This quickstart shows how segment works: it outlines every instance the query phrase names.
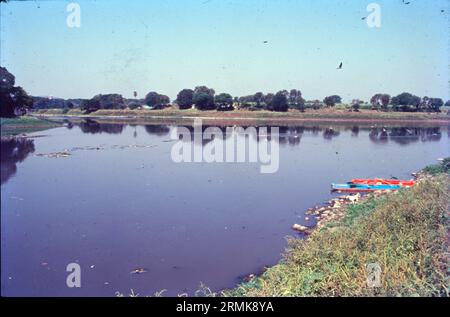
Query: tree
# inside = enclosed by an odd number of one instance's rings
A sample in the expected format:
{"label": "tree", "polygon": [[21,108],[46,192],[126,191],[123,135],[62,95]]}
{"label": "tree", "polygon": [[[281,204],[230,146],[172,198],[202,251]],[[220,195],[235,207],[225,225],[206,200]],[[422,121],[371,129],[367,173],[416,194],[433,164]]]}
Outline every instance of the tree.
{"label": "tree", "polygon": [[289,93],[289,103],[292,108],[298,109],[303,112],[305,107],[305,101],[302,97],[302,94],[300,90],[292,89]]}
{"label": "tree", "polygon": [[208,94],[212,96],[216,95],[214,89],[206,87],[207,86],[196,86],[194,90],[194,94],[198,94],[203,93]]}
{"label": "tree", "polygon": [[214,97],[212,95],[205,93],[196,93],[198,94],[194,94],[194,103],[197,109],[202,110],[211,110],[215,109]]}
{"label": "tree", "polygon": [[107,94],[105,95],[99,94],[90,99],[83,102],[81,107],[86,113],[90,113],[102,109],[125,109],[126,107],[124,98],[119,94]]}
{"label": "tree", "polygon": [[162,101],[161,100],[160,94],[159,94],[155,92],[149,92],[146,96],[144,100],[144,103],[150,107],[154,107],[160,105]]}
{"label": "tree", "polygon": [[272,101],[275,95],[273,93],[269,93],[264,96],[264,103],[266,104],[266,108],[268,108],[268,110],[271,106]]}
{"label": "tree", "polygon": [[351,106],[353,111],[358,112],[359,112],[359,110],[361,106],[362,101],[358,99],[354,99],[352,102],[352,106]]}
{"label": "tree", "polygon": [[436,112],[441,112],[440,108],[445,104],[441,98],[430,98],[430,103],[429,101],[428,109],[426,110]]}
{"label": "tree", "polygon": [[377,108],[377,109],[381,107],[383,110],[387,110],[390,100],[391,99],[389,94],[384,94],[378,93],[380,94],[376,94],[371,98],[370,102],[372,105],[373,106]]}
{"label": "tree", "polygon": [[27,109],[32,107],[33,103],[33,99],[28,95],[22,87],[15,87],[15,78],[5,67],[0,67],[0,117],[13,117],[17,115],[21,115],[25,114]]}
{"label": "tree", "polygon": [[270,109],[273,111],[284,112],[288,111],[288,100],[285,91],[280,91],[274,96],[270,104]]}
{"label": "tree", "polygon": [[180,109],[190,109],[194,103],[193,98],[194,100],[194,91],[191,89],[183,89],[178,93],[176,101]]}
{"label": "tree", "polygon": [[418,97],[409,93],[403,92],[405,93],[403,93],[392,98],[391,102],[397,111],[401,109],[401,110],[405,112],[407,111],[411,111],[410,106],[416,108],[413,110],[417,111],[419,108],[421,103],[421,99]]}
{"label": "tree", "polygon": [[322,107],[322,103],[321,101],[316,99],[317,100],[312,101],[312,108],[315,110],[317,110],[321,108]]}
{"label": "tree", "polygon": [[194,95],[193,100],[195,105],[197,109],[202,110],[211,110],[215,109],[214,97],[215,93],[214,89],[211,89],[205,86],[197,86],[194,90]]}
{"label": "tree", "polygon": [[215,97],[215,101],[217,108],[217,110],[224,111],[228,111],[233,110],[232,103],[233,105],[233,97],[229,94],[225,93],[221,93],[223,94],[220,94]]}
{"label": "tree", "polygon": [[445,103],[445,107],[450,107],[450,100],[449,100]]}
{"label": "tree", "polygon": [[341,103],[342,101],[341,97],[337,95],[333,95],[331,96],[325,97],[323,103],[329,107],[334,107],[337,103]]}
{"label": "tree", "polygon": [[258,92],[253,95],[253,102],[257,102],[256,103],[257,108],[261,108],[262,107],[261,104],[264,100],[264,94],[262,92]]}

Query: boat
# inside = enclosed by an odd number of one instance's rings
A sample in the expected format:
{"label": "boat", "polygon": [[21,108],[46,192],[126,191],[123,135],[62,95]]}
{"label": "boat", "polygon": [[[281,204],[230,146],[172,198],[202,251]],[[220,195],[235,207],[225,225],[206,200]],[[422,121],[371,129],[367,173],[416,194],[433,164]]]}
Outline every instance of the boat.
{"label": "boat", "polygon": [[382,179],[379,178],[375,179],[354,179],[349,183],[357,184],[378,185],[398,185],[404,187],[409,187],[415,185],[415,181],[413,180],[404,180],[386,179]]}
{"label": "boat", "polygon": [[332,191],[347,192],[370,192],[382,190],[398,190],[403,186],[399,185],[383,184],[378,185],[362,184],[353,183],[341,184],[336,184],[334,183],[330,186],[332,187]]}

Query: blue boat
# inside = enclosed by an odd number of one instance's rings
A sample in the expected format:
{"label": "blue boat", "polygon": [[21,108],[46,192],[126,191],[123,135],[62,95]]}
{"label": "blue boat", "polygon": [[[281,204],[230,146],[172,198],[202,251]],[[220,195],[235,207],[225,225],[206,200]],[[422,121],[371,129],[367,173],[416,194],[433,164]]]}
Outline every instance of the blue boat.
{"label": "blue boat", "polygon": [[349,192],[368,192],[382,190],[398,190],[402,187],[399,185],[390,185],[386,184],[379,185],[357,184],[353,183],[341,184],[334,184],[334,183],[330,186],[332,186],[332,191]]}

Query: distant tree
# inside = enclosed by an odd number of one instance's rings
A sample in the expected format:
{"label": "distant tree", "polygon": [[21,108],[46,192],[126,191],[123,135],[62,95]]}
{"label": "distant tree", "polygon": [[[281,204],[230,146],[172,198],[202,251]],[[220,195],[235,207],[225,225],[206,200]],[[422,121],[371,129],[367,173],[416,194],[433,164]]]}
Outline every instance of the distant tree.
{"label": "distant tree", "polygon": [[73,103],[70,101],[68,101],[66,105],[67,108],[69,109],[73,109],[75,107]]}
{"label": "distant tree", "polygon": [[216,95],[214,89],[206,87],[207,86],[196,86],[194,90],[194,94],[198,94],[203,93],[208,94],[212,96]]}
{"label": "distant tree", "polygon": [[378,108],[376,109],[380,109],[387,110],[390,100],[390,95],[388,94],[384,94],[378,93],[380,94],[375,94],[370,100],[370,104],[371,102],[372,106]]}
{"label": "distant tree", "polygon": [[146,96],[144,100],[144,103],[150,107],[154,107],[160,105],[162,101],[161,99],[161,95],[159,93],[155,92],[149,92]]}
{"label": "distant tree", "polygon": [[354,99],[351,106],[353,111],[358,112],[360,108],[362,103],[363,103],[362,101],[358,99]]}
{"label": "distant tree", "polygon": [[253,95],[253,102],[256,102],[256,106],[259,108],[263,107],[262,106],[261,103],[264,102],[264,94],[262,92],[258,92]]}
{"label": "distant tree", "polygon": [[22,87],[15,87],[15,78],[5,67],[0,67],[0,117],[13,117],[17,115],[25,114],[27,109],[32,107],[33,103],[33,98],[28,95]]}
{"label": "distant tree", "polygon": [[441,98],[430,98],[429,106],[428,107],[427,111],[436,112],[441,112],[440,108],[445,104]]}
{"label": "distant tree", "polygon": [[321,108],[322,107],[322,103],[321,101],[316,99],[317,100],[312,101],[312,108],[315,110],[317,110]]}
{"label": "distant tree", "polygon": [[273,111],[284,112],[288,111],[288,100],[285,91],[280,91],[274,96],[270,104],[270,109]]}
{"label": "distant tree", "polygon": [[292,89],[289,93],[289,98],[288,96],[290,108],[291,107],[297,109],[303,112],[305,108],[305,101],[302,97],[302,94],[300,90]]}
{"label": "distant tree", "polygon": [[102,109],[122,109],[126,108],[125,101],[121,94],[107,94],[105,95],[99,94],[90,99],[83,102],[81,107],[86,113],[90,113]]}
{"label": "distant tree", "polygon": [[131,101],[127,106],[129,109],[133,110],[137,109],[142,105],[139,102],[135,101]]}
{"label": "distant tree", "polygon": [[[396,111],[400,110],[404,112],[410,111],[412,110],[417,111],[419,108],[421,103],[421,99],[417,96],[405,92],[401,94],[396,96],[391,99],[391,102],[394,107]],[[412,109],[409,107],[413,107]]]}
{"label": "distant tree", "polygon": [[204,93],[196,93],[198,94],[194,94],[194,103],[197,109],[202,110],[213,110],[215,109],[214,96],[210,94]]}
{"label": "distant tree", "polygon": [[332,95],[332,96],[325,97],[323,103],[329,107],[333,107],[337,104],[342,102],[342,100],[340,96],[336,95]]}
{"label": "distant tree", "polygon": [[215,109],[214,97],[215,93],[214,89],[209,88],[205,86],[198,86],[194,88],[194,93],[193,100],[195,105],[197,109],[202,110],[211,110]]}
{"label": "distant tree", "polygon": [[264,99],[264,103],[266,104],[266,108],[270,108],[272,103],[272,101],[275,95],[273,93],[269,93],[265,95],[263,99]]}
{"label": "distant tree", "polygon": [[194,91],[191,89],[184,89],[180,91],[177,96],[177,103],[180,109],[190,109],[194,103],[194,99],[193,101],[194,95]]}
{"label": "distant tree", "polygon": [[222,111],[229,111],[233,110],[233,105],[232,107],[233,101],[233,97],[229,94],[225,93],[221,93],[223,94],[220,94],[215,97],[215,101],[217,109],[217,110]]}
{"label": "distant tree", "polygon": [[450,107],[450,100],[449,100],[445,103],[445,107]]}
{"label": "distant tree", "polygon": [[170,103],[170,98],[166,95],[160,95],[160,106],[165,107],[169,105]]}

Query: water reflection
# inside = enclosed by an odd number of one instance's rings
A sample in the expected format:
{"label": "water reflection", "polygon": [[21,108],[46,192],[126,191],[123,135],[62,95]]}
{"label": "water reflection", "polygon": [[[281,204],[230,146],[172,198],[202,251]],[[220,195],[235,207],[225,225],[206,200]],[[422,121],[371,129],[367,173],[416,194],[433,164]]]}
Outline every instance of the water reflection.
{"label": "water reflection", "polygon": [[[441,127],[364,127],[355,125],[351,126],[326,126],[315,125],[311,126],[277,126],[279,130],[279,143],[283,145],[286,144],[293,146],[299,145],[303,135],[308,134],[312,136],[317,136],[321,135],[324,140],[331,141],[340,136],[342,132],[349,133],[353,137],[359,137],[361,131],[367,132],[370,141],[376,144],[385,144],[391,142],[401,145],[405,145],[417,142],[440,141],[442,136]],[[121,134],[124,130],[127,124],[120,124],[100,123],[90,119],[78,124],[82,132],[94,134],[98,133]],[[227,128],[235,132],[239,129],[246,131],[250,128],[256,130],[256,137],[258,140],[262,127],[242,126],[220,126],[202,125],[201,130],[203,134],[206,129],[214,127],[216,130],[222,132],[212,136],[222,135],[223,140],[228,139]],[[177,126],[150,124],[143,127],[148,134],[159,136],[166,136],[170,134],[171,129]],[[194,127],[191,125],[181,125],[189,130],[191,136],[190,140],[184,140],[184,142],[191,142],[194,138]],[[136,137],[136,129],[139,125],[133,124],[128,125],[134,129],[134,137]],[[269,126],[266,133],[270,141],[271,138],[271,130]],[[448,136],[450,134],[450,127],[446,127]],[[212,140],[203,139],[202,142],[207,143]],[[67,125],[68,128],[72,128],[72,125]]]}
{"label": "water reflection", "polygon": [[3,184],[13,176],[17,171],[17,166],[16,164],[25,160],[29,154],[35,151],[34,141],[32,139],[22,138],[16,138],[13,137],[9,138],[2,138],[1,141],[1,184]]}
{"label": "water reflection", "polygon": [[126,125],[122,124],[98,123],[100,122],[98,122],[94,120],[88,119],[84,122],[78,123],[78,124],[80,128],[83,133],[96,134],[100,133],[115,134],[121,134],[123,131]]}

